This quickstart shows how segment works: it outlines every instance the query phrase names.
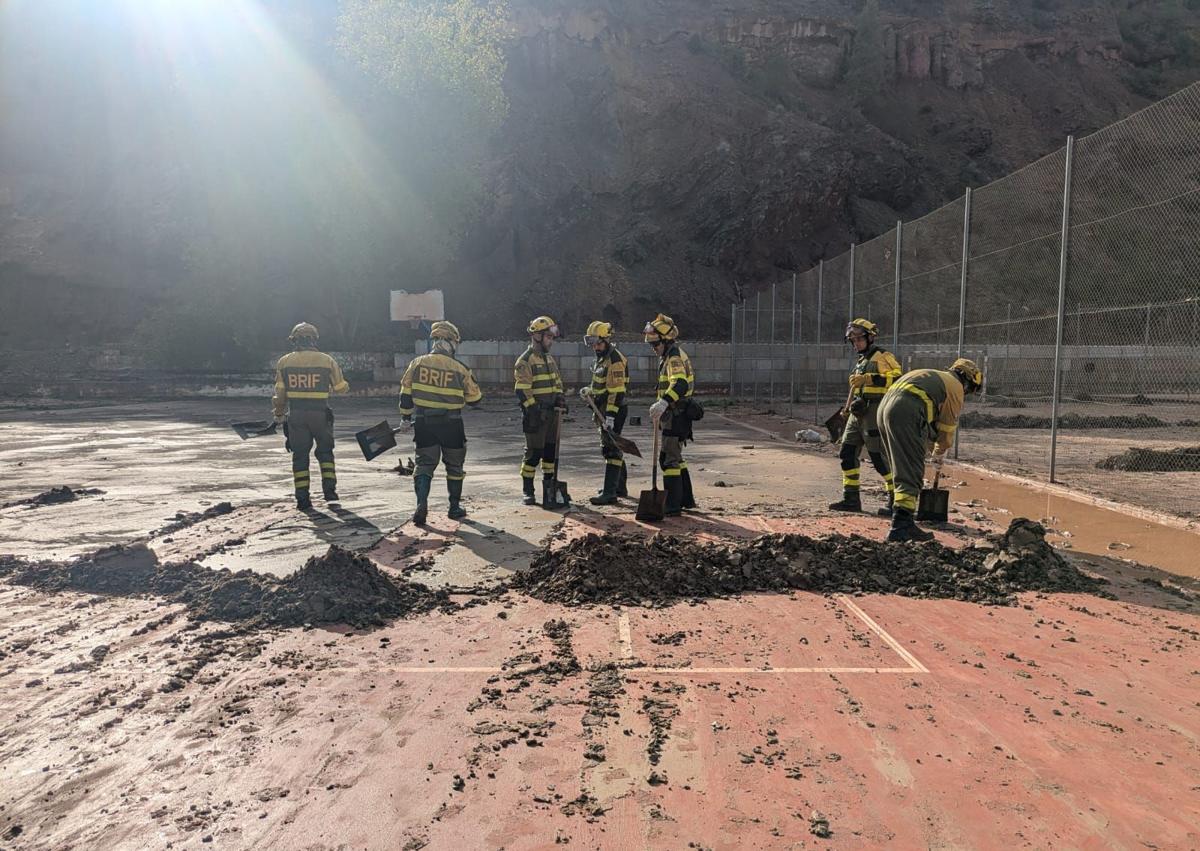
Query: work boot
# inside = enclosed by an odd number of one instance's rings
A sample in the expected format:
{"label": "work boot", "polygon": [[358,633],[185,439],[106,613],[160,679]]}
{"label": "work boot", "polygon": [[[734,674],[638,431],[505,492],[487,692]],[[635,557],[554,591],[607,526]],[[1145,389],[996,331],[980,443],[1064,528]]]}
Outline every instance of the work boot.
{"label": "work boot", "polygon": [[627,487],[628,465],[623,462],[619,469],[620,473],[617,486],[616,493],[618,497],[629,497],[629,492]]}
{"label": "work boot", "polygon": [[922,541],[933,540],[934,534],[917,526],[913,518],[913,511],[897,507],[894,511],[892,526],[886,539],[889,542]]}
{"label": "work boot", "polygon": [[888,494],[886,507],[882,507],[877,510],[877,516],[892,517],[894,512],[894,492],[889,492]]}
{"label": "work boot", "polygon": [[467,516],[467,512],[461,505],[461,501],[463,482],[460,478],[459,480],[448,480],[447,485],[449,500],[449,508],[446,516],[452,519],[460,519]]}
{"label": "work boot", "polygon": [[682,476],[664,476],[664,489],[666,493],[664,516],[669,517],[677,517],[682,513],[683,489]]}
{"label": "work boot", "polygon": [[417,501],[417,505],[412,517],[412,522],[416,525],[424,525],[426,521],[428,512],[428,500],[431,488],[432,477],[426,475],[414,476],[414,489]]}
{"label": "work boot", "polygon": [[846,489],[842,500],[829,504],[828,508],[835,511],[856,512],[861,512],[862,508],[860,492],[856,489],[854,490]]}
{"label": "work boot", "polygon": [[307,511],[312,509],[312,504],[308,490],[302,491],[297,490],[295,494],[297,510]]}
{"label": "work boot", "polygon": [[523,505],[533,506],[537,504],[534,481],[532,477],[522,477],[523,491]]}
{"label": "work boot", "polygon": [[690,474],[688,469],[684,468],[681,472],[682,486],[682,508],[686,510],[694,510],[698,508],[697,503],[695,502]]}
{"label": "work boot", "polygon": [[323,497],[326,502],[336,502],[341,501],[336,490],[336,486],[330,486],[328,487],[323,487]]}
{"label": "work boot", "polygon": [[605,474],[603,487],[597,495],[590,498],[590,503],[594,505],[609,505],[617,503],[617,485],[620,475],[620,468],[612,464],[606,464]]}

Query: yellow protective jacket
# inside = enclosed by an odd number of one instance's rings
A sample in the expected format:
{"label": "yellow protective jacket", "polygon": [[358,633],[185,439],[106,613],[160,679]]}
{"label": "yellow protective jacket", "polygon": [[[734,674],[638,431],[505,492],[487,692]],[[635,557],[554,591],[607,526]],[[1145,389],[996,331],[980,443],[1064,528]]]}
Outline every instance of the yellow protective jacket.
{"label": "yellow protective jacket", "polygon": [[518,358],[514,367],[514,389],[520,405],[526,408],[536,404],[548,407],[552,406],[556,397],[563,393],[563,384],[557,364],[552,355],[535,351],[531,345]]}
{"label": "yellow protective jacket", "polygon": [[591,390],[594,403],[599,410],[611,415],[616,415],[621,409],[626,407],[627,379],[627,358],[614,346],[610,344],[608,350],[596,357],[592,372]]}
{"label": "yellow protective jacket", "polygon": [[870,381],[865,385],[852,391],[854,396],[864,398],[870,403],[877,404],[892,385],[902,374],[901,366],[895,357],[890,352],[872,345],[858,356],[852,375],[870,375]]}
{"label": "yellow protective jacket", "polygon": [[672,407],[682,399],[692,396],[694,391],[694,375],[689,358],[677,344],[671,344],[661,357],[656,398],[668,400]]}
{"label": "yellow protective jacket", "polygon": [[897,393],[908,393],[924,402],[926,421],[929,431],[926,440],[944,452],[953,445],[954,435],[964,402],[964,387],[955,373],[933,369],[920,369],[903,374],[888,391],[889,395]]}
{"label": "yellow protective jacket", "polygon": [[399,405],[400,413],[404,416],[426,416],[450,412],[460,412],[465,405],[477,405],[482,399],[482,393],[469,368],[449,355],[441,353],[431,353],[414,358],[409,364],[402,378]]}
{"label": "yellow protective jacket", "polygon": [[316,350],[303,349],[284,355],[277,363],[274,395],[272,401],[274,416],[281,417],[291,408],[325,408],[332,392],[346,392],[349,387],[337,362],[329,355]]}

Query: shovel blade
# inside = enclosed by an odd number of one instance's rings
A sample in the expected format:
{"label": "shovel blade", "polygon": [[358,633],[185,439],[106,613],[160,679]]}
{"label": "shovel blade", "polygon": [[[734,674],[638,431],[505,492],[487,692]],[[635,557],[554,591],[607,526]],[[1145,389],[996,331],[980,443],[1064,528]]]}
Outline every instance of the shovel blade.
{"label": "shovel blade", "polygon": [[605,440],[610,442],[614,445],[624,454],[642,458],[640,451],[635,442],[616,433],[608,430],[602,429],[602,434]]}
{"label": "shovel blade", "polygon": [[916,519],[920,521],[935,522],[947,522],[948,518],[949,493],[947,489],[933,488],[921,490],[919,497]]}
{"label": "shovel blade", "polygon": [[275,422],[271,421],[249,421],[251,422],[233,423],[230,425],[243,441],[251,438],[277,434],[277,426]]}
{"label": "shovel blade", "polygon": [[635,515],[636,519],[643,522],[661,522],[664,518],[666,494],[665,490],[641,490]]}
{"label": "shovel blade", "polygon": [[393,431],[386,419],[378,424],[355,434],[355,437],[366,460],[370,461],[397,445]]}
{"label": "shovel blade", "polygon": [[556,499],[557,503],[568,508],[571,504],[571,500],[568,492],[567,483],[563,481],[556,481]]}
{"label": "shovel blade", "polygon": [[843,410],[839,409],[823,423],[829,432],[831,442],[835,443],[840,440],[844,431],[846,423],[846,419]]}

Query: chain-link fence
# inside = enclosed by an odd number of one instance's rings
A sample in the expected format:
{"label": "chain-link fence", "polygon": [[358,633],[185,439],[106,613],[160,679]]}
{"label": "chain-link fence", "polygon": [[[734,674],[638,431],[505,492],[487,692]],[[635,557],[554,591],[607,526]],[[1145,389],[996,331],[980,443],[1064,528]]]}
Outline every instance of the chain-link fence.
{"label": "chain-link fence", "polygon": [[1200,82],[1116,124],[1082,138],[1036,162],[804,272],[787,276],[731,309],[731,394],[807,422],[820,423],[844,401],[851,354],[842,337],[846,324],[856,316],[869,318],[881,327],[880,344],[896,353],[905,368],[946,367],[958,355],[975,359],[985,373],[985,388],[969,402],[960,429],[959,457],[1006,472],[1067,483],[1111,498],[1185,515],[1200,513],[1200,249],[1200,87]]}

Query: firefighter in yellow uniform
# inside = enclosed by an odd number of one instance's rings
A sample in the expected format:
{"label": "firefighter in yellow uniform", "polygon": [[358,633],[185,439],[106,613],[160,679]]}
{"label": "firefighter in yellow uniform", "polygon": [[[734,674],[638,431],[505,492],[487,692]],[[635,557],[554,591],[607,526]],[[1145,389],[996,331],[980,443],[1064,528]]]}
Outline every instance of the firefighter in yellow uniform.
{"label": "firefighter in yellow uniform", "polygon": [[678,516],[682,510],[696,508],[690,477],[681,449],[692,437],[691,398],[694,392],[695,380],[690,361],[678,343],[679,329],[670,317],[660,313],[644,327],[644,338],[659,358],[657,400],[649,409],[651,420],[662,433],[662,447],[658,461],[662,470],[666,495],[665,516]]}
{"label": "firefighter in yellow uniform", "polygon": [[[612,342],[613,327],[609,322],[595,321],[588,326],[585,341],[595,353],[591,385],[581,389],[580,394],[590,398],[604,418],[597,425],[608,431],[620,435],[627,417],[627,359]],[[608,505],[616,503],[619,497],[628,495],[626,484],[627,474],[622,452],[618,446],[601,431],[601,452],[606,462],[604,484],[598,494],[590,498],[591,504]]]}
{"label": "firefighter in yellow uniform", "polygon": [[282,423],[292,457],[294,488],[297,507],[302,510],[311,510],[309,466],[309,455],[315,443],[315,455],[320,467],[323,496],[327,502],[337,501],[333,428],[334,416],[329,404],[330,393],[347,391],[349,387],[337,362],[329,355],[317,350],[319,335],[316,327],[305,321],[294,326],[288,338],[295,350],[279,359],[276,369],[275,391],[272,401],[275,420]]}
{"label": "firefighter in yellow uniform", "polygon": [[878,327],[867,319],[854,319],[847,327],[845,338],[857,352],[857,362],[849,377],[850,393],[847,422],[842,436],[839,455],[842,471],[843,499],[828,506],[833,510],[858,512],[862,510],[860,491],[861,458],[864,446],[876,471],[882,476],[887,494],[887,506],[877,512],[883,516],[892,516],[894,494],[893,475],[884,456],[877,421],[878,408],[884,395],[902,371],[899,363],[891,353],[876,345]]}
{"label": "firefighter in yellow uniform", "polygon": [[465,405],[477,406],[482,399],[482,393],[469,368],[453,357],[461,340],[458,329],[451,322],[439,321],[433,324],[430,331],[431,351],[410,361],[402,379],[399,406],[402,430],[412,429],[417,454],[413,480],[417,503],[412,519],[415,524],[422,525],[426,522],[432,479],[439,460],[445,465],[449,501],[448,518],[459,519],[468,515],[461,502],[465,473],[466,441],[462,412]]}
{"label": "firefighter in yellow uniform", "polygon": [[566,411],[562,379],[556,362],[549,352],[560,331],[553,319],[544,315],[532,320],[527,329],[530,336],[530,345],[517,359],[514,369],[514,390],[522,411],[522,428],[525,438],[525,453],[521,467],[524,505],[537,504],[533,480],[540,462],[543,475],[542,506],[550,510],[556,506],[552,484],[556,475],[559,411]]}
{"label": "firefighter in yellow uniform", "polygon": [[983,375],[974,362],[960,357],[946,371],[931,369],[913,370],[901,376],[883,398],[877,416],[887,458],[895,473],[895,507],[887,541],[923,541],[933,539],[933,534],[918,527],[913,521],[924,476],[926,453],[932,449],[932,464],[940,472],[947,450],[953,445],[955,432],[966,394],[978,392],[983,382]]}

